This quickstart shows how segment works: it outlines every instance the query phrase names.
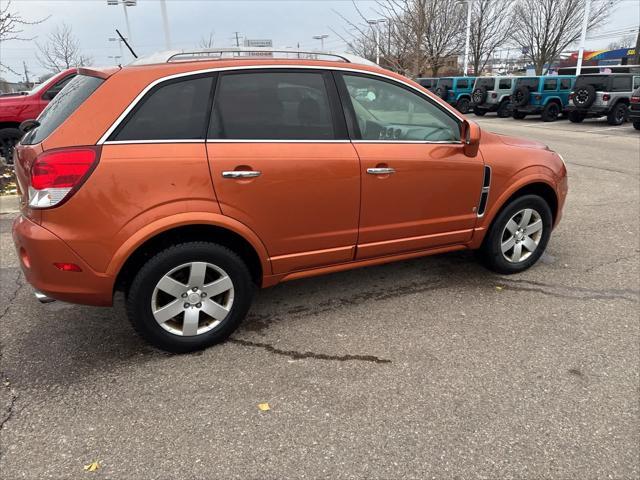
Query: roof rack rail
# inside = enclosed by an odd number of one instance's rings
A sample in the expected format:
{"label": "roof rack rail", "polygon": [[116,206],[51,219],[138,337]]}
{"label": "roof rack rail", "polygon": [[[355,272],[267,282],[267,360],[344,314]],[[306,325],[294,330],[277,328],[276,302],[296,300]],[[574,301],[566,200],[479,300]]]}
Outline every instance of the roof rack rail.
{"label": "roof rack rail", "polygon": [[377,66],[378,65],[366,59],[347,53],[324,52],[318,51],[307,51],[284,48],[275,49],[262,47],[230,47],[228,48],[200,49],[196,50],[175,50],[156,53],[133,61],[130,65],[142,65],[158,63],[170,63],[213,60],[220,59],[234,59],[263,58],[268,59],[272,58],[289,59],[339,61],[343,62]]}

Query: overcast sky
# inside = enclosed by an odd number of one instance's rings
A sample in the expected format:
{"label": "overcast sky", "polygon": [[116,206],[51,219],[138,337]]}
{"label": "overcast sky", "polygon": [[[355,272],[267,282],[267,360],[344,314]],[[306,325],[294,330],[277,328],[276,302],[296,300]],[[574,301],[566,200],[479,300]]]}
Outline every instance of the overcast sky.
{"label": "overcast sky", "polygon": [[[255,39],[265,38],[272,39],[275,47],[296,46],[299,42],[302,49],[319,48],[319,41],[312,39],[313,35],[330,34],[325,41],[325,50],[344,51],[346,46],[330,29],[343,33],[345,25],[336,12],[356,21],[357,15],[350,0],[255,0],[251,1],[193,0],[166,0],[173,48],[181,49],[197,47],[201,38],[214,34],[216,46],[231,46],[235,44],[235,31],[244,37]],[[107,40],[114,35],[116,27],[126,36],[125,20],[122,6],[107,6],[107,0],[13,0],[11,8],[30,21],[51,16],[45,22],[25,29],[23,35],[44,42],[48,33],[62,22],[69,24],[81,44],[83,53],[93,58],[95,65],[113,64],[115,60],[108,57],[119,55],[118,43]],[[162,50],[165,46],[160,4],[157,0],[138,0],[138,5],[128,9],[134,48],[140,55]],[[37,63],[35,41],[11,41],[0,44],[0,59],[17,71],[23,72],[22,61],[26,61],[30,74],[36,77],[46,71]],[[596,35],[640,24],[640,0],[617,0],[618,5],[607,23],[601,27]],[[587,49],[605,48],[616,36],[588,41]],[[374,1],[358,0],[359,7],[373,16]],[[8,80],[19,80],[16,75],[2,73]],[[125,51],[124,64],[130,60]],[[8,0],[0,0],[0,4],[5,5]]]}

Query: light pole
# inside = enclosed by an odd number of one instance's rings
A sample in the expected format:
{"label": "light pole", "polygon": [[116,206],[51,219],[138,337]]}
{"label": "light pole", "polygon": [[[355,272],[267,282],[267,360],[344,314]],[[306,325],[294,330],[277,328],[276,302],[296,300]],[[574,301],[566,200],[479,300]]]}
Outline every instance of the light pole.
{"label": "light pole", "polygon": [[324,51],[324,40],[326,37],[327,39],[329,35],[327,34],[322,34],[320,35],[316,35],[312,37],[313,39],[320,40],[321,44],[321,51]]}
{"label": "light pole", "polygon": [[467,8],[466,31],[465,50],[464,55],[463,72],[463,76],[467,76],[469,59],[470,36],[471,32],[471,26],[472,0],[461,0],[461,3],[466,3]]}
{"label": "light pole", "polygon": [[376,64],[380,64],[380,29],[378,25],[387,21],[387,20],[383,18],[381,19],[367,20],[367,23],[374,29],[376,46]]}
{"label": "light pole", "polygon": [[591,0],[586,0],[585,8],[583,16],[582,28],[581,32],[580,43],[576,68],[576,75],[580,75],[582,66],[584,50],[588,25],[589,14],[590,12]]}
{"label": "light pole", "polygon": [[169,50],[171,49],[171,42],[169,30],[169,25],[167,12],[166,1],[164,0],[160,0],[161,11],[162,15],[163,22],[163,26],[165,38],[166,49]]}
{"label": "light pole", "polygon": [[107,5],[112,6],[116,6],[120,4],[124,7],[123,8],[125,19],[127,31],[127,39],[130,44],[133,44],[128,14],[127,7],[133,7],[137,5],[137,0],[107,0]]}
{"label": "light pole", "polygon": [[114,59],[114,64],[117,65],[118,65],[119,62],[117,61],[122,58],[121,55],[117,55],[113,56],[108,56],[108,58],[113,59]]}

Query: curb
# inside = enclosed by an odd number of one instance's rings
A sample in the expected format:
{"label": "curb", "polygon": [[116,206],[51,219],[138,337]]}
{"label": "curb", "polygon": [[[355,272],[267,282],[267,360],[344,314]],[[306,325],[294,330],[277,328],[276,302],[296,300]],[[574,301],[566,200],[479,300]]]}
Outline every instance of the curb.
{"label": "curb", "polygon": [[6,195],[4,196],[0,196],[0,214],[17,213],[20,211],[19,206],[19,195]]}

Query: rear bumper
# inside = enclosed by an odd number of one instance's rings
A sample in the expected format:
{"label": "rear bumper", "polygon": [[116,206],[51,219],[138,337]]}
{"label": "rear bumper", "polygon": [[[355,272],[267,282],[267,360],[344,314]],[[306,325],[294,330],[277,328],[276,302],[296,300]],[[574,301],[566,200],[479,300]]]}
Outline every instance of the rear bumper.
{"label": "rear bumper", "polygon": [[488,103],[476,104],[472,102],[471,105],[474,108],[488,112],[493,112],[498,110],[499,104],[497,103]]}
{"label": "rear bumper", "polygon": [[636,109],[629,109],[628,112],[628,117],[630,121],[640,121],[640,108]]}
{"label": "rear bumper", "polygon": [[514,107],[513,110],[514,111],[520,112],[528,114],[538,114],[542,113],[543,109],[543,107],[539,105],[524,105],[526,106],[518,107]]}
{"label": "rear bumper", "polygon": [[[13,238],[21,267],[28,282],[40,293],[47,297],[67,302],[100,306],[110,306],[112,302],[112,296],[114,281],[113,277],[93,271],[84,261],[59,238],[49,231],[21,215],[15,219],[13,226]],[[62,271],[54,266],[54,262],[73,263],[81,268],[81,272]]]}
{"label": "rear bumper", "polygon": [[570,105],[566,107],[566,111],[570,112],[574,111],[582,114],[586,117],[595,117],[607,115],[609,112],[609,108],[604,106],[592,106],[588,108],[584,109],[582,108],[578,108],[574,105]]}

